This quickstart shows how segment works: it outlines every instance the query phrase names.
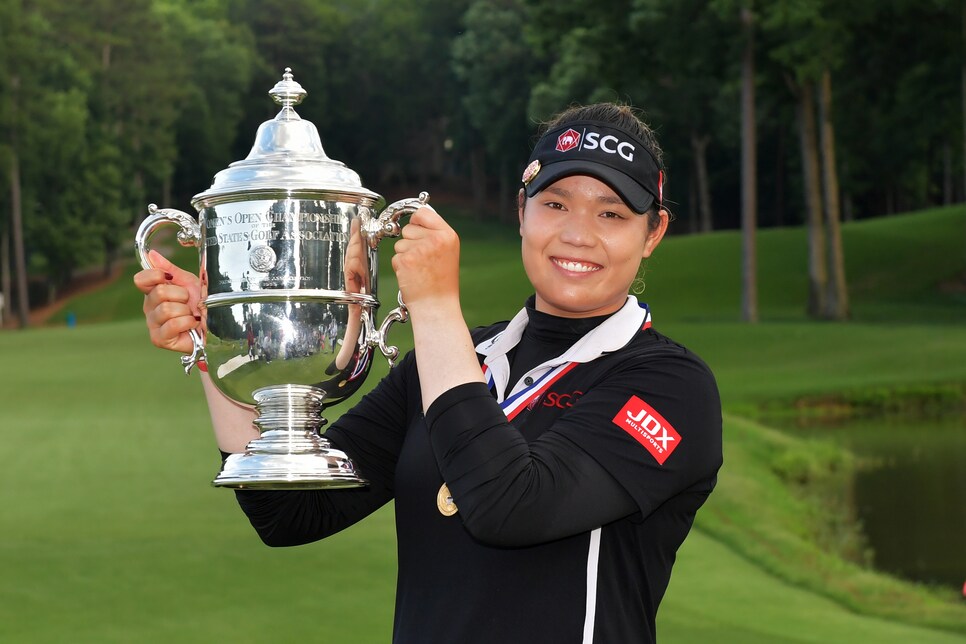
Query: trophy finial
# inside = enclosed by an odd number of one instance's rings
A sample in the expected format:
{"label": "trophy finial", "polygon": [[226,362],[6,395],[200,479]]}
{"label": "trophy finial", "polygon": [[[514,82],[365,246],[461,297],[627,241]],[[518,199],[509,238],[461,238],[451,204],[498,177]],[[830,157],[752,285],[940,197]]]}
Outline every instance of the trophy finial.
{"label": "trophy finial", "polygon": [[269,94],[277,104],[281,105],[284,113],[288,112],[294,105],[298,105],[304,98],[307,93],[298,82],[294,81],[291,68],[286,67],[283,75],[283,79],[276,84],[269,92]]}

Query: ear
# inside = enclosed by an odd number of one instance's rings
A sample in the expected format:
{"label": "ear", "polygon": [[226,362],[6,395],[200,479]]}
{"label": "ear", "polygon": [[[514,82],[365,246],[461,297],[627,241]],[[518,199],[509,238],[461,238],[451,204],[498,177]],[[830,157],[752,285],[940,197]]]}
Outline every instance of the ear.
{"label": "ear", "polygon": [[520,225],[521,230],[520,231],[522,237],[522,231],[524,212],[526,201],[526,196],[525,191],[522,187],[518,193],[518,218]]}
{"label": "ear", "polygon": [[658,214],[659,222],[656,226],[650,226],[645,240],[644,249],[642,255],[643,258],[648,258],[658,246],[666,233],[669,221],[669,214],[667,210],[661,209]]}

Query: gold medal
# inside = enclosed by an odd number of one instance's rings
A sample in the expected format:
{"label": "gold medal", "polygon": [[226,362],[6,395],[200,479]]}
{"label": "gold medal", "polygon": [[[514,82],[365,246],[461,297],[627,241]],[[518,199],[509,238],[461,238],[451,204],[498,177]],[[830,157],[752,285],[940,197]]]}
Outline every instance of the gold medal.
{"label": "gold medal", "polygon": [[454,502],[450,490],[445,482],[440,488],[437,495],[437,506],[441,514],[445,516],[451,516],[457,513],[458,509]]}

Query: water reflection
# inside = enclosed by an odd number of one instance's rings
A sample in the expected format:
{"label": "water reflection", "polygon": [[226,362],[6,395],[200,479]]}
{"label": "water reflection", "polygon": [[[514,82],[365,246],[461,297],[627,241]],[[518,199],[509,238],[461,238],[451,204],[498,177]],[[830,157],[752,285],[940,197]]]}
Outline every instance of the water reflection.
{"label": "water reflection", "polygon": [[872,464],[857,472],[854,489],[855,510],[874,553],[874,567],[904,578],[960,588],[966,580],[966,446],[966,419],[958,415],[954,418],[928,419],[869,419],[802,430],[812,435],[836,439]]}

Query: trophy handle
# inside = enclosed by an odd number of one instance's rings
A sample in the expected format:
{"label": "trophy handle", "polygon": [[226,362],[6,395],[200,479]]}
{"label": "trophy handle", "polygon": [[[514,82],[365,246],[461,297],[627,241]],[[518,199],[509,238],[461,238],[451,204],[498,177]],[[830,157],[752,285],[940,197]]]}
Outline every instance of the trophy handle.
{"label": "trophy handle", "polygon": [[[135,249],[141,266],[146,269],[155,268],[147,257],[150,250],[149,241],[156,231],[165,225],[177,225],[180,229],[177,234],[177,239],[182,246],[189,247],[201,247],[201,233],[199,224],[188,214],[175,209],[160,209],[154,204],[149,204],[148,209],[149,216],[141,223],[135,237]],[[200,334],[195,328],[189,331],[193,346],[192,352],[188,355],[181,356],[181,363],[187,375],[199,361],[205,361],[204,343]]]}
{"label": "trophy handle", "polygon": [[[380,241],[385,237],[397,237],[402,233],[399,221],[402,217],[410,215],[421,207],[428,204],[429,198],[429,192],[422,191],[418,198],[410,198],[397,201],[386,207],[380,214],[378,218],[369,219],[364,225],[364,229],[370,248],[376,249]],[[377,347],[389,361],[390,367],[394,366],[399,353],[398,347],[388,345],[386,341],[390,326],[397,322],[406,322],[409,316],[408,311],[399,292],[397,299],[399,306],[391,311],[386,317],[377,331],[371,331],[368,341],[370,347]]]}
{"label": "trophy handle", "polygon": [[408,310],[403,302],[401,293],[397,293],[397,299],[399,306],[390,312],[383,321],[378,330],[373,333],[369,342],[370,346],[377,347],[387,359],[391,368],[395,366],[396,359],[398,358],[399,351],[398,347],[387,345],[386,341],[389,329],[391,325],[397,322],[403,323],[407,322],[409,317]]}
{"label": "trophy handle", "polygon": [[429,192],[422,191],[418,198],[409,198],[397,201],[386,207],[377,218],[370,218],[363,226],[370,248],[376,249],[380,241],[385,237],[398,237],[401,233],[401,228],[398,221],[404,216],[410,215],[421,207],[427,204],[429,200]]}

